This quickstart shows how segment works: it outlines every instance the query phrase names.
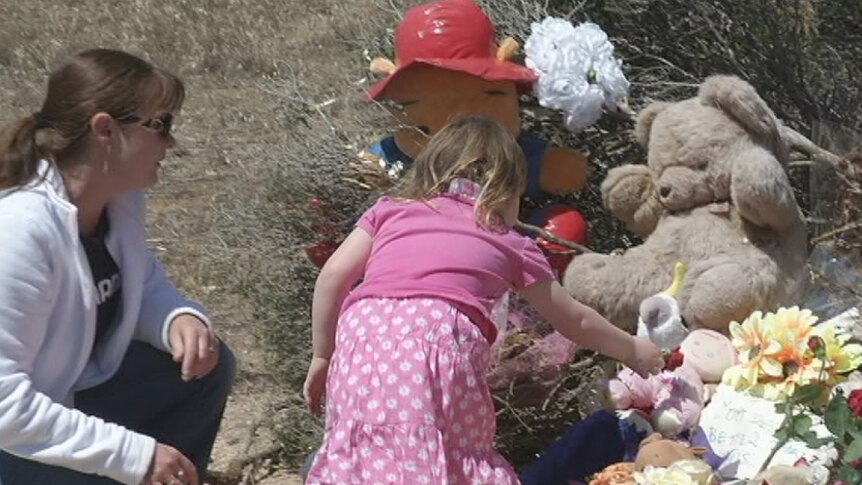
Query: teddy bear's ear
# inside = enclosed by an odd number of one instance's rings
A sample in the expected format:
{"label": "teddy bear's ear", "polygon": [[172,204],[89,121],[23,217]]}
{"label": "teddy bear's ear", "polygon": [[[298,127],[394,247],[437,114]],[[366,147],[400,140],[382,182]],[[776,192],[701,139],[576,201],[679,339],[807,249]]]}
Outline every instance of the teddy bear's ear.
{"label": "teddy bear's ear", "polygon": [[659,113],[668,107],[671,103],[663,102],[654,102],[649,105],[638,114],[635,127],[635,136],[639,144],[645,149],[646,149],[648,145],[650,132],[653,122]]}
{"label": "teddy bear's ear", "polygon": [[739,78],[734,76],[717,75],[707,78],[699,88],[699,97],[702,104],[720,109],[726,113],[755,136],[770,150],[778,156],[780,160],[785,158],[786,147],[781,136],[780,123],[766,103],[757,93],[753,86]]}

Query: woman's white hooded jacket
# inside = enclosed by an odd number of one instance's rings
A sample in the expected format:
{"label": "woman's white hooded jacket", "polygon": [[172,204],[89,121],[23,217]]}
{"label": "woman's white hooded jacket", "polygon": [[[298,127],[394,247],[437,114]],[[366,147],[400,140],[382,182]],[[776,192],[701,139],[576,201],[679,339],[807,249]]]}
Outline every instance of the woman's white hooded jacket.
{"label": "woman's white hooded jacket", "polygon": [[0,191],[0,449],[18,456],[87,473],[103,475],[126,484],[140,484],[148,468],[155,449],[154,439],[73,409],[73,393],[105,382],[117,371],[132,338],[169,352],[167,333],[170,321],[179,314],[192,313],[209,324],[200,306],[185,299],[165,276],[163,268],[147,248],[145,236],[145,198],[142,192],[127,193],[112,200],[107,208],[110,226],[105,243],[121,270],[122,296],[121,313],[94,353],[92,349],[96,327],[97,296],[88,261],[79,239],[76,207],[70,203],[59,172],[51,162],[41,161],[40,177],[25,187]]}

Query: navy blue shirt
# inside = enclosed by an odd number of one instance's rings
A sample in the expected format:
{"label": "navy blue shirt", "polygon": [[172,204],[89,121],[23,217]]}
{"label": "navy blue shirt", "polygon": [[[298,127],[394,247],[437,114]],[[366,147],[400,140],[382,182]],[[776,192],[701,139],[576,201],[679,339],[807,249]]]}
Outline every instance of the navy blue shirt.
{"label": "navy blue shirt", "polygon": [[85,251],[90,267],[96,291],[98,305],[97,310],[97,322],[95,343],[98,343],[108,330],[116,319],[119,312],[121,301],[121,286],[120,269],[105,244],[105,239],[108,229],[108,219],[103,216],[96,231],[96,235],[90,236],[80,235],[80,239]]}

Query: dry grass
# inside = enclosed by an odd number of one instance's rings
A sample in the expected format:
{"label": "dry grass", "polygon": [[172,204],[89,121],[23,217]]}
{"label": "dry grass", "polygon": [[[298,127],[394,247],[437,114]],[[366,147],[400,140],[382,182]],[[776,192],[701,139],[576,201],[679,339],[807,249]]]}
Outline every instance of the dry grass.
{"label": "dry grass", "polygon": [[[388,131],[388,119],[381,109],[358,102],[362,87],[368,85],[367,59],[378,56],[392,57],[391,34],[401,12],[420,1],[378,0],[187,0],[183,1],[127,0],[122,2],[33,0],[0,4],[0,122],[37,109],[47,69],[65,54],[96,45],[133,51],[181,74],[187,81],[190,95],[178,124],[179,147],[170,161],[163,183],[153,192],[152,244],[182,288],[210,306],[243,363],[237,399],[248,399],[260,408],[253,416],[241,406],[227,420],[242,431],[224,438],[226,462],[232,453],[254,452],[254,438],[268,427],[276,431],[288,462],[300,459],[319,437],[320,424],[304,412],[298,392],[308,358],[310,292],[315,273],[301,249],[317,238],[315,222],[332,217],[335,225],[348,225],[376,193],[344,181],[357,175],[345,162]],[[654,99],[677,99],[692,95],[703,76],[719,72],[739,74],[752,82],[786,122],[803,133],[823,136],[846,131],[845,141],[828,147],[843,153],[861,130],[862,20],[857,0],[809,1],[614,0],[573,2],[558,0],[485,0],[502,33],[525,39],[531,22],[550,12],[576,20],[596,20],[611,34],[633,82],[632,106],[637,109]],[[585,211],[592,227],[592,248],[603,252],[637,243],[601,207],[598,186],[608,168],[645,159],[629,132],[630,122],[607,118],[579,135],[563,131],[557,115],[524,100],[524,125],[560,145],[574,147],[590,155],[593,182],[581,193],[565,198]],[[586,369],[571,367],[569,376],[555,383],[553,400],[520,408],[511,405],[526,388],[499,391],[500,446],[519,466],[526,463],[568,424],[597,404],[579,394],[600,377],[600,362]],[[812,232],[823,231],[830,207],[813,205],[807,185],[813,169],[804,165],[793,170],[799,198],[808,210]],[[314,196],[330,201],[333,217],[307,211],[306,202]]]}

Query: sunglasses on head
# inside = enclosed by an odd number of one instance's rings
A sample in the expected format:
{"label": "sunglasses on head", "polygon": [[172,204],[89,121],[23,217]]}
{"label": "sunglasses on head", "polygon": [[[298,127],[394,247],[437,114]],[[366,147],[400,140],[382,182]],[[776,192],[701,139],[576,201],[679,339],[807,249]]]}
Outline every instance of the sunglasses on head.
{"label": "sunglasses on head", "polygon": [[173,122],[173,113],[166,113],[160,116],[145,120],[133,113],[129,113],[115,118],[118,123],[125,124],[140,122],[142,126],[146,127],[154,131],[160,135],[166,138],[171,135],[171,131]]}

